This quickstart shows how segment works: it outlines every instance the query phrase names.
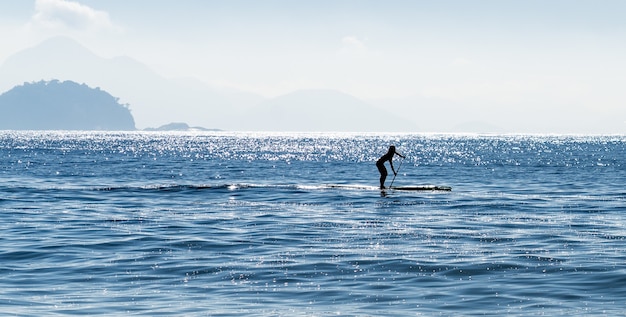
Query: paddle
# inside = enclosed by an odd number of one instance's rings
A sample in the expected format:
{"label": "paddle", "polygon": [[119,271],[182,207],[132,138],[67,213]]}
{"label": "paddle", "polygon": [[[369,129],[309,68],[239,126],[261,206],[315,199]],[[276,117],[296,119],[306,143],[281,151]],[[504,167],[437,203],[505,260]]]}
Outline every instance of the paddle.
{"label": "paddle", "polygon": [[399,172],[403,162],[404,162],[405,159],[403,158],[398,168],[394,174],[394,176],[390,185],[389,188],[391,188],[396,177]]}

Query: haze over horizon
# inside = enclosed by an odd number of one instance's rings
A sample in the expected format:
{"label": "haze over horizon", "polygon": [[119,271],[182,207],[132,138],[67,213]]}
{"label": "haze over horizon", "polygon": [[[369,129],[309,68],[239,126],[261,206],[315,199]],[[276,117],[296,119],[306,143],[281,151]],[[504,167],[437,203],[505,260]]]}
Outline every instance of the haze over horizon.
{"label": "haze over horizon", "polygon": [[[0,35],[4,39],[0,57],[0,72],[9,59],[52,38],[63,37],[78,42],[101,60],[124,62],[133,66],[134,77],[145,66],[144,75],[150,73],[150,80],[135,82],[133,87],[101,87],[130,104],[140,128],[165,124],[164,118],[215,128],[222,121],[229,128],[239,129],[235,117],[256,107],[279,108],[278,101],[299,99],[281,97],[302,90],[337,91],[354,97],[364,103],[351,102],[350,107],[363,107],[363,122],[371,122],[372,106],[381,111],[380,125],[393,125],[397,117],[411,121],[419,132],[439,132],[479,130],[483,132],[576,133],[626,133],[626,90],[621,87],[626,80],[626,2],[617,0],[595,1],[358,1],[354,0],[301,2],[285,1],[156,1],[34,0],[0,2]],[[42,69],[41,78],[36,78],[38,69],[23,71],[32,81],[47,79],[52,73],[62,80],[82,80],[70,76],[81,72],[67,63],[62,71]],[[152,89],[160,90],[171,86],[173,101],[188,96],[184,106],[174,105],[176,112],[156,103],[166,98],[155,94],[152,100],[144,94]],[[22,83],[19,74],[0,73],[0,93]],[[234,110],[222,113],[206,105],[220,98]],[[89,85],[101,85],[105,80],[93,74]],[[185,85],[172,85],[171,79],[185,80]],[[350,119],[359,121],[361,113],[356,111]],[[372,126],[370,131],[382,131],[381,126]],[[346,100],[345,96],[331,95],[337,100]],[[331,112],[335,105],[326,105]],[[405,124],[403,130],[413,129]]]}

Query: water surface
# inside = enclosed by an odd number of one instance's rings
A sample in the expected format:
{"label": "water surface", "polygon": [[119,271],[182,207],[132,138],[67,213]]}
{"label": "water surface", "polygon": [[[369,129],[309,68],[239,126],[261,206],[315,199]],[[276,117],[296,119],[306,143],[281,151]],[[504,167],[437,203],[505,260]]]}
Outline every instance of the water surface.
{"label": "water surface", "polygon": [[[0,310],[8,315],[70,315],[309,316],[524,315],[621,315],[626,307],[625,169],[626,138],[622,136],[480,136],[404,134],[357,134],[77,132],[4,132],[0,133]],[[393,161],[401,169],[393,185],[404,186],[428,184],[452,186],[452,192],[377,191],[378,175],[374,162],[393,143],[408,159]]]}

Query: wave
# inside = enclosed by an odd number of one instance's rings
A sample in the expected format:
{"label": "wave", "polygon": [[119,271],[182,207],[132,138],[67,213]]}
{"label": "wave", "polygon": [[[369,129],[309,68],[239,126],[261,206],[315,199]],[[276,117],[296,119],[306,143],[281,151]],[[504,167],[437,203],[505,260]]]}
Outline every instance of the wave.
{"label": "wave", "polygon": [[262,184],[240,183],[226,183],[224,184],[142,184],[120,185],[94,185],[90,186],[70,185],[55,185],[37,184],[6,186],[0,186],[0,192],[11,193],[9,192],[39,191],[63,191],[67,190],[90,191],[152,191],[175,192],[186,191],[209,190],[225,190],[232,191],[250,189],[303,190],[307,191],[326,190],[341,190],[364,191],[371,191],[378,190],[378,187],[358,184]]}
{"label": "wave", "polygon": [[322,190],[366,190],[370,191],[374,190],[378,190],[378,187],[358,184],[261,184],[239,183],[228,183],[226,184],[172,184],[150,185],[132,186],[104,187],[94,188],[93,190],[111,191],[118,190],[141,190],[164,191],[176,191],[199,190],[227,190],[232,191],[250,189],[303,190],[311,191]]}

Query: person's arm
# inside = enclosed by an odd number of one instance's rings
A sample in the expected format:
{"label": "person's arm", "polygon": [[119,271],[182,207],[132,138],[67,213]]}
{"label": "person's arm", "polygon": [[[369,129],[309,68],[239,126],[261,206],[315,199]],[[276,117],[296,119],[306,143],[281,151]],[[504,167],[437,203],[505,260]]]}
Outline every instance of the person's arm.
{"label": "person's arm", "polygon": [[392,161],[392,159],[390,159],[389,162],[392,170],[395,176],[397,174],[394,168]]}
{"label": "person's arm", "polygon": [[401,154],[397,152],[394,153],[404,159],[406,157]]}

